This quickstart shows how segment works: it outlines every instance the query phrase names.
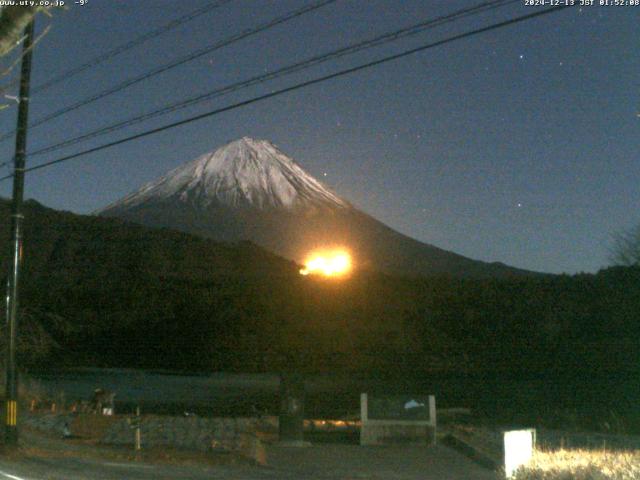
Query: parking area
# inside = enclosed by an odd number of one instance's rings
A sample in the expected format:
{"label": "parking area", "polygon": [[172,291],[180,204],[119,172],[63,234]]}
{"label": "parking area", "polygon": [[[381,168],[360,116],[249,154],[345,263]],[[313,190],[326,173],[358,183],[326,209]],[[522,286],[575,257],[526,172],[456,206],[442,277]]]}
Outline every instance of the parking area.
{"label": "parking area", "polygon": [[389,480],[494,480],[499,478],[496,473],[482,467],[463,455],[447,447],[439,445],[426,447],[402,445],[386,446],[366,446],[335,444],[318,444],[299,448],[271,446],[267,448],[268,464],[273,467],[302,478]]}

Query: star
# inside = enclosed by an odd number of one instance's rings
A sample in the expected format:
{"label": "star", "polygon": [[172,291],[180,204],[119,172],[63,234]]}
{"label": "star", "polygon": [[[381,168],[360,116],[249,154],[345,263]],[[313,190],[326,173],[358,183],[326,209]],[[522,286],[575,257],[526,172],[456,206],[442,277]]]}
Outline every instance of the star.
{"label": "star", "polygon": [[524,55],[522,54],[519,55],[520,60],[524,59]]}
{"label": "star", "polygon": [[327,173],[325,172],[323,172],[323,176],[326,177],[327,175]]}
{"label": "star", "polygon": [[519,208],[522,207],[522,203],[517,203],[517,207]]}

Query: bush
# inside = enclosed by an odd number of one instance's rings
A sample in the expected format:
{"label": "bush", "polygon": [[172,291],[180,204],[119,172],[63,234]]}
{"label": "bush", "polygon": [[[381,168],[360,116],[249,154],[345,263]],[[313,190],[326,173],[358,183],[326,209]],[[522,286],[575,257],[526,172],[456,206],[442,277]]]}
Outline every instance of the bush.
{"label": "bush", "polygon": [[537,451],[532,461],[528,467],[519,469],[514,478],[516,480],[637,480],[640,476],[640,451],[572,450],[561,449],[556,451]]}

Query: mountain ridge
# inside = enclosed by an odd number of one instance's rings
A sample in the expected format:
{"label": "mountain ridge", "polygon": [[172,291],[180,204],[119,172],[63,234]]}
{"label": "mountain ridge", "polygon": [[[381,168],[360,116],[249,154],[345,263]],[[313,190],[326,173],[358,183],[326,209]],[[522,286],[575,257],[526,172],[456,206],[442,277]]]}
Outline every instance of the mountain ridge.
{"label": "mountain ridge", "polygon": [[443,275],[483,277],[533,275],[538,273],[519,269],[496,262],[490,263],[474,260],[404,235],[356,208],[323,185],[269,141],[244,137],[186,163],[99,211],[98,215],[120,218],[148,226],[170,228],[226,242],[249,240],[277,254],[302,264],[313,249],[339,246],[348,249],[354,258],[356,267],[404,275]]}

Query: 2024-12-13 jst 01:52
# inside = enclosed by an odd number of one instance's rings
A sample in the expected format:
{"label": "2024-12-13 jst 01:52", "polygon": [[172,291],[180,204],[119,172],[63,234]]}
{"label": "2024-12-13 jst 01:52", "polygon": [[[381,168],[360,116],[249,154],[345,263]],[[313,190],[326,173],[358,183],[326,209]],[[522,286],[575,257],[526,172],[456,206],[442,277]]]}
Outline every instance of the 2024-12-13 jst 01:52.
{"label": "2024-12-13 jst 01:52", "polygon": [[525,6],[598,6],[640,6],[640,0],[525,0]]}

